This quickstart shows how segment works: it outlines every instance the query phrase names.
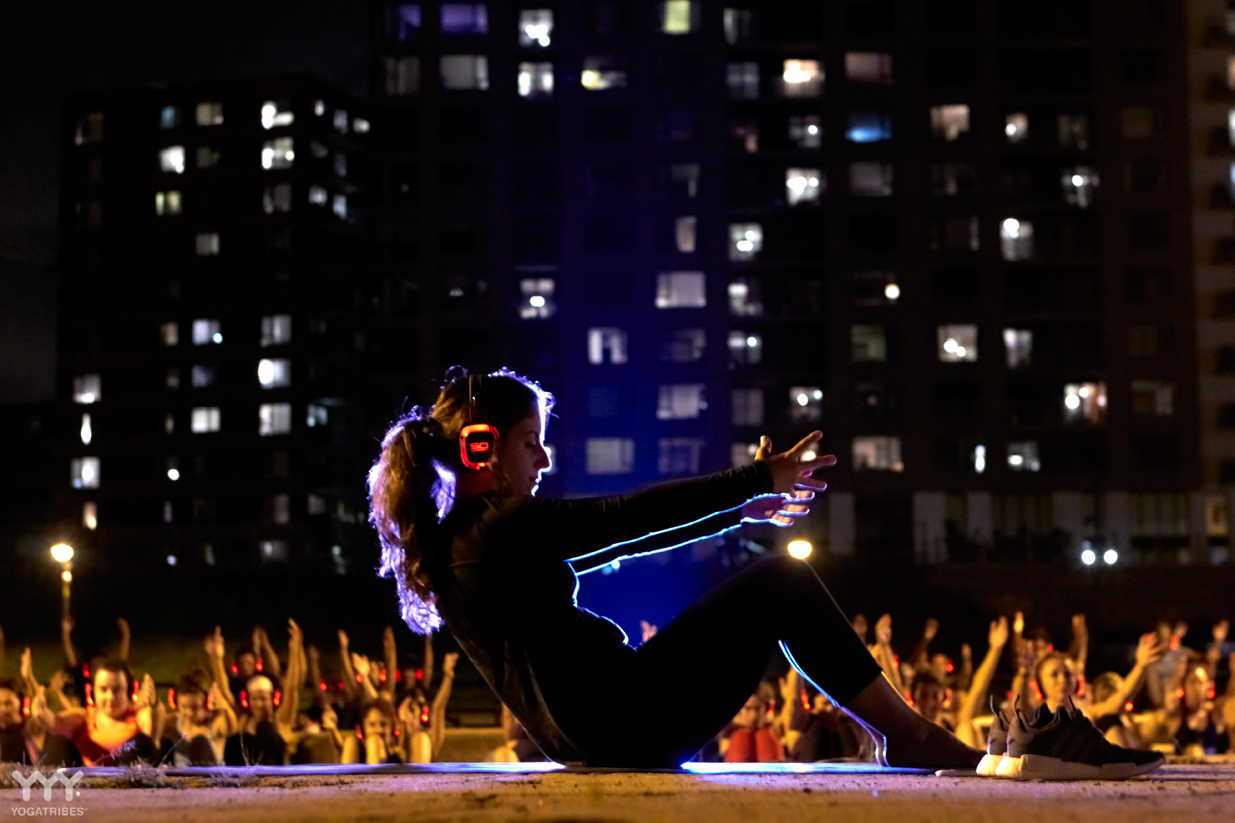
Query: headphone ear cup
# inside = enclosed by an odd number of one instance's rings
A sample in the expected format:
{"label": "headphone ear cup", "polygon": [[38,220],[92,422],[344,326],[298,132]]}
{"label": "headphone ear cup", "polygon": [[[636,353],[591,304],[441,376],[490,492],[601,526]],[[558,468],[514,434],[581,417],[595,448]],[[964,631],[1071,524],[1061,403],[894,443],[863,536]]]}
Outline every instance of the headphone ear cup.
{"label": "headphone ear cup", "polygon": [[174,688],[169,688],[167,695],[167,702],[169,706],[172,710],[177,710],[176,701],[176,697]]}
{"label": "headphone ear cup", "polygon": [[87,683],[84,688],[88,706],[93,707],[94,705],[92,686],[93,684]]}
{"label": "headphone ear cup", "polygon": [[247,709],[249,706],[247,695],[247,690],[242,690],[240,693],[240,702],[243,708]]}
{"label": "headphone ear cup", "polygon": [[213,692],[208,692],[205,706],[208,711],[213,711],[215,708],[213,694]]}
{"label": "headphone ear cup", "polygon": [[273,696],[273,704],[276,708],[280,705],[281,699],[281,690],[275,690]]}

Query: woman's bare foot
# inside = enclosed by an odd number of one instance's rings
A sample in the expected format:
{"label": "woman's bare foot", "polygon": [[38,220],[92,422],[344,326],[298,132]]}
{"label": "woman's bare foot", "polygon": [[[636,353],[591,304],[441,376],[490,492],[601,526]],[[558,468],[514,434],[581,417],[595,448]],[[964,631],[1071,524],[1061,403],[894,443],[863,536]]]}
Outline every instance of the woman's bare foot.
{"label": "woman's bare foot", "polygon": [[890,738],[885,749],[886,765],[894,767],[940,769],[976,769],[985,752],[968,747],[948,731],[922,718],[923,729],[899,739]]}
{"label": "woman's bare foot", "polygon": [[876,744],[876,758],[881,765],[897,767],[944,769],[955,768],[976,768],[984,753],[967,746],[946,730],[929,721],[913,710],[883,676],[879,676],[844,706],[845,710],[871,732]]}

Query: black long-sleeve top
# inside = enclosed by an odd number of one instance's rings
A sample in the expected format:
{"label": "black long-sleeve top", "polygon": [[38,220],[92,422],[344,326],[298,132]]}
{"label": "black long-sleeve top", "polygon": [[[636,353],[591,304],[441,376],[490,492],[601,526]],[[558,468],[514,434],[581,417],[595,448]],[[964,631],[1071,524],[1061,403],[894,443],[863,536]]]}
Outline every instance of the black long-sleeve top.
{"label": "black long-sleeve top", "polygon": [[752,497],[772,492],[772,475],[764,462],[685,481],[660,484],[627,496],[565,500],[540,499],[526,496],[485,496],[459,501],[442,522],[450,537],[449,555],[430,559],[429,570],[438,612],[474,665],[545,753],[557,761],[575,762],[587,760],[585,742],[593,726],[603,719],[593,700],[605,678],[633,652],[622,629],[612,622],[576,605],[577,575],[616,559],[681,545],[734,528],[741,522],[739,508]]}

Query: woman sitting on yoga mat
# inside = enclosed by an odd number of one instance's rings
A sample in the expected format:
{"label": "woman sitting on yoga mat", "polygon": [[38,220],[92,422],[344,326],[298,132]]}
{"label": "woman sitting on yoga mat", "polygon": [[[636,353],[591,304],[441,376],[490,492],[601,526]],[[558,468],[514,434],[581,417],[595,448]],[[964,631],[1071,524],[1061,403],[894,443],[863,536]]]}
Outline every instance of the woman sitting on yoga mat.
{"label": "woman sitting on yoga mat", "polygon": [[[753,465],[608,498],[553,500],[534,497],[541,473],[550,466],[542,438],[554,398],[536,384],[505,370],[482,378],[454,369],[431,410],[414,409],[391,427],[369,476],[370,514],[382,546],[380,574],[396,579],[404,619],[415,632],[430,633],[445,624],[487,682],[551,759],[597,766],[672,768],[688,760],[734,716],[758,685],[778,642],[797,670],[871,731],[886,765],[931,768],[974,767],[983,756],[914,712],[881,675],[880,670],[811,566],[787,556],[770,557],[730,577],[635,650],[617,624],[576,605],[577,574],[619,558],[681,545],[737,527],[743,520],[789,526],[825,484],[811,476],[836,458],[813,456],[822,434],[815,431],[787,452],[773,455],[769,439],[763,438]],[[665,701],[663,683],[702,682],[709,685],[687,701]]]}

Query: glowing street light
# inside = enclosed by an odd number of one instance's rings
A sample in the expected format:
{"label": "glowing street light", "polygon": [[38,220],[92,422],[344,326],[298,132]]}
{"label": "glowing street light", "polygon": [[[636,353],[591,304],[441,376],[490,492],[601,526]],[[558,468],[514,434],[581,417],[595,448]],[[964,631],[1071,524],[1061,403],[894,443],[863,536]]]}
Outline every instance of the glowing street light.
{"label": "glowing street light", "polygon": [[1103,558],[1104,562],[1108,565],[1114,565],[1118,559],[1118,553],[1115,549],[1111,548],[1104,551]]}
{"label": "glowing street light", "polygon": [[62,617],[68,617],[70,613],[70,588],[72,580],[72,560],[75,552],[70,545],[62,543],[51,546],[50,553],[53,560],[61,565],[62,595]]}
{"label": "glowing street light", "polygon": [[1092,549],[1086,548],[1081,552],[1081,560],[1086,566],[1090,566],[1094,564],[1097,558],[1096,554]]}
{"label": "glowing street light", "polygon": [[804,560],[811,555],[813,548],[811,543],[806,540],[796,540],[789,542],[787,547],[788,553],[793,557],[800,560]]}
{"label": "glowing street light", "polygon": [[66,563],[71,561],[74,555],[74,550],[70,545],[61,543],[51,547],[50,552],[54,560],[59,563]]}

